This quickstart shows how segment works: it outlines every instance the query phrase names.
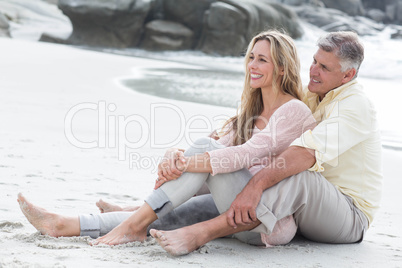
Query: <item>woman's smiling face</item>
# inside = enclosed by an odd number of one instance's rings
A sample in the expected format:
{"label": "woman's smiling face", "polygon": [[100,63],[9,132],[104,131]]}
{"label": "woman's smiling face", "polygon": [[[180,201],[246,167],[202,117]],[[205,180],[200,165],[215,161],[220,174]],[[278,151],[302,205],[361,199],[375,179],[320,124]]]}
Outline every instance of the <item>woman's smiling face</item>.
{"label": "woman's smiling face", "polygon": [[269,89],[272,88],[273,77],[274,65],[272,61],[270,49],[270,42],[266,40],[258,40],[255,44],[251,52],[248,65],[248,68],[250,76],[250,86],[253,88]]}

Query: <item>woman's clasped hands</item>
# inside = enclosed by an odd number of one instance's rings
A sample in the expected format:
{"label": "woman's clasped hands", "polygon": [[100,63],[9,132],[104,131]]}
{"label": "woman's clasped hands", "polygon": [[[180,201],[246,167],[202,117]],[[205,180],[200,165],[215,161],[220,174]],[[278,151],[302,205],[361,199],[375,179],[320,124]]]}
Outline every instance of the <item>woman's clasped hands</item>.
{"label": "woman's clasped hands", "polygon": [[168,181],[177,179],[182,175],[186,168],[186,160],[184,154],[184,149],[172,148],[167,150],[163,158],[158,166],[158,177],[156,180],[154,190],[158,189],[161,185]]}

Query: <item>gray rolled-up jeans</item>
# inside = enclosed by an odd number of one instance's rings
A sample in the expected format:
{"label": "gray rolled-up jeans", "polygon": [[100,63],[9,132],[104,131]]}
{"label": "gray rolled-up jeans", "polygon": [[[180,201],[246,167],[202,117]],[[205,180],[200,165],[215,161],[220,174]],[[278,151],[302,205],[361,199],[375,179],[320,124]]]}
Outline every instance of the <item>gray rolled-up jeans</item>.
{"label": "gray rolled-up jeans", "polygon": [[[204,221],[209,220],[219,215],[219,213],[215,205],[211,194],[206,194],[191,198],[191,199],[169,213],[163,217],[161,217],[150,225],[148,231],[153,228],[163,230],[172,230]],[[133,214],[135,212],[120,211],[122,212],[111,212],[99,214],[83,214],[79,216],[81,231],[80,236],[89,236],[93,238],[97,238],[106,234]]]}

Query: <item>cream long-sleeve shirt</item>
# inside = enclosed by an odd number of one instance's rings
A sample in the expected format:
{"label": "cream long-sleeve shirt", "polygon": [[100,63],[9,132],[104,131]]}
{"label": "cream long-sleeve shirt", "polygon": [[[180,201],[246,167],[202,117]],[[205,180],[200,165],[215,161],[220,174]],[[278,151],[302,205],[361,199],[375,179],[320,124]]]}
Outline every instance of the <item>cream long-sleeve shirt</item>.
{"label": "cream long-sleeve shirt", "polygon": [[287,102],[278,108],[272,115],[264,129],[260,130],[256,127],[253,130],[253,135],[248,141],[241,145],[236,146],[232,146],[234,131],[232,130],[226,135],[220,138],[219,142],[228,147],[208,152],[212,168],[212,175],[220,173],[229,173],[244,168],[248,168],[253,175],[269,164],[272,159],[284,151],[290,144],[293,141],[308,129],[312,129],[315,125],[315,121],[310,110],[302,101],[294,99]]}
{"label": "cream long-sleeve shirt", "polygon": [[380,133],[376,117],[376,112],[371,102],[365,95],[362,86],[353,80],[327,93],[323,100],[319,102],[318,94],[310,93],[306,87],[303,100],[311,110],[318,124],[313,130],[308,130],[292,143],[291,146],[299,146],[315,150],[316,164],[309,170],[321,172],[323,176],[344,194],[349,196],[353,199],[354,203],[367,217],[371,225],[375,213],[379,208],[382,190],[382,165]]}

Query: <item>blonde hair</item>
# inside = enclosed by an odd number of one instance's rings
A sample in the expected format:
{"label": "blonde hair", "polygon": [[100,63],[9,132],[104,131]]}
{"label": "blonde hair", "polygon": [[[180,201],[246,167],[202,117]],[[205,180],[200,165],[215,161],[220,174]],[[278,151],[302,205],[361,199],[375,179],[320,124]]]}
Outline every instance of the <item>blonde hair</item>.
{"label": "blonde hair", "polygon": [[[273,83],[272,88],[277,94],[280,90],[283,93],[288,94],[300,100],[302,87],[300,73],[300,63],[296,48],[292,38],[285,34],[275,30],[262,32],[254,37],[249,44],[245,57],[245,76],[244,87],[241,99],[241,104],[238,110],[237,115],[231,118],[225,123],[223,129],[230,127],[223,135],[228,134],[232,129],[236,131],[233,140],[233,145],[239,145],[244,143],[251,138],[255,126],[255,122],[258,117],[264,110],[261,88],[250,88],[250,73],[248,69],[248,65],[253,47],[259,40],[267,40],[270,44],[270,50],[272,61],[274,66],[273,77]],[[280,78],[281,69],[283,69],[283,76]],[[279,79],[280,83],[275,83]]]}

